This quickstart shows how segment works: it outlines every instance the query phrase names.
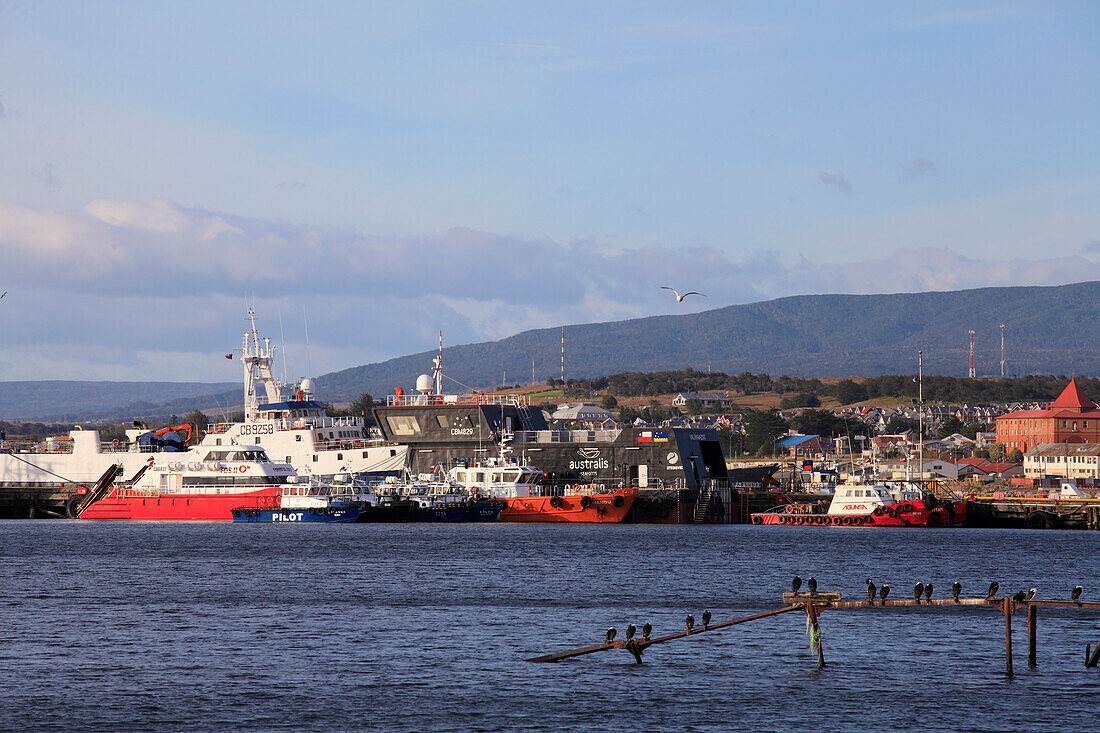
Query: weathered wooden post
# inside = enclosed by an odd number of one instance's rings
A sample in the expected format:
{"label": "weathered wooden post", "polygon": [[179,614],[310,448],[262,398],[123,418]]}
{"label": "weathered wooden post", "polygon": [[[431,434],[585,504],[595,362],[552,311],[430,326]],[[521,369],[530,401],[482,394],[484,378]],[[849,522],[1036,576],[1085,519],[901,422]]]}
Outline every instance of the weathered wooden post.
{"label": "weathered wooden post", "polygon": [[823,654],[823,649],[821,641],[821,635],[818,620],[818,612],[815,604],[811,602],[806,605],[807,614],[810,622],[811,630],[811,643],[816,645],[818,661],[818,667],[823,668],[826,666]]}
{"label": "weathered wooden post", "polygon": [[1012,650],[1012,631],[1011,624],[1013,608],[1013,600],[1008,597],[1002,598],[1002,608],[1005,620],[1005,636],[1006,658],[1006,673],[1008,677],[1013,677]]}
{"label": "weathered wooden post", "polygon": [[1037,666],[1036,639],[1037,617],[1037,606],[1030,604],[1028,606],[1027,626],[1028,632],[1028,666],[1033,668]]}

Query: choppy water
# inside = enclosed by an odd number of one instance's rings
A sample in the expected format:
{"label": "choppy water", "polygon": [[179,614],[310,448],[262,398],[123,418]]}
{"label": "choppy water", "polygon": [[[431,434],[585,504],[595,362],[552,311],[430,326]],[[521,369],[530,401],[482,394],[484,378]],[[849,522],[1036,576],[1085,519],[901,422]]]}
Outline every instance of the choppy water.
{"label": "choppy water", "polygon": [[1094,731],[1100,706],[1100,670],[1083,668],[1084,644],[1100,639],[1100,617],[1044,609],[1039,621],[1039,667],[1026,668],[1025,615],[1015,617],[1015,679],[1004,677],[1003,617],[986,609],[828,612],[821,618],[827,669],[818,671],[808,646],[804,615],[787,614],[650,649],[641,668],[623,650],[555,664],[525,664],[524,657],[598,642],[609,625],[652,622],[656,635],[681,629],[685,614],[712,610],[715,621],[773,608],[794,574],[818,577],[821,588],[863,598],[865,577],[892,584],[892,597],[908,597],[916,580],[934,582],[939,597],[959,578],[966,594],[981,595],[993,578],[1009,593],[1036,585],[1042,597],[1066,597],[1073,584],[1084,584],[1087,598],[1100,599],[1100,535],[1093,533],[982,530],[868,531],[746,526],[318,525],[276,526],[191,523],[0,522],[0,728],[7,730],[511,730],[828,730]]}

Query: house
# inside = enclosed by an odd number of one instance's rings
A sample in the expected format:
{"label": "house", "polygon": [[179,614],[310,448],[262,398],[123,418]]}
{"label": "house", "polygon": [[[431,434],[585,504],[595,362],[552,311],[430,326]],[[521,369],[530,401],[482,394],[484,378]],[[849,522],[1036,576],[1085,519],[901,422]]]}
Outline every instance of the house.
{"label": "house", "polygon": [[673,405],[681,408],[687,405],[688,400],[694,399],[699,401],[704,409],[719,408],[729,407],[730,400],[725,394],[709,392],[703,393],[690,393],[678,393],[676,397],[671,401]]}
{"label": "house", "polygon": [[1024,477],[1024,469],[1022,464],[1007,462],[995,463],[979,458],[966,458],[958,460],[958,480],[972,478],[976,480],[1007,480],[1012,477]]}
{"label": "house", "polygon": [[1057,477],[1070,479],[1085,478],[1100,479],[1100,444],[1078,444],[1056,443],[1054,444],[1042,444],[1031,449],[1024,456],[1024,475],[1029,478]]}
{"label": "house", "polygon": [[787,450],[790,457],[802,457],[813,456],[825,453],[829,447],[827,439],[819,435],[789,435],[776,441],[776,446]]}
{"label": "house", "polygon": [[1100,443],[1100,409],[1091,399],[1087,397],[1072,378],[1060,395],[1044,409],[1034,410],[1018,410],[996,417],[997,442],[1004,445],[1007,450],[1018,449],[1025,453],[1037,445],[1053,443],[1079,444],[1084,443]]}

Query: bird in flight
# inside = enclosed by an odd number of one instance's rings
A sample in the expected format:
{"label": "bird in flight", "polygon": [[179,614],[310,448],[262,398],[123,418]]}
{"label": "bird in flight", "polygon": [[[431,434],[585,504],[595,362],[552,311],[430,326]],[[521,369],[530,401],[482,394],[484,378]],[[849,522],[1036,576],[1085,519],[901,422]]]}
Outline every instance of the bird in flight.
{"label": "bird in flight", "polygon": [[687,292],[682,295],[674,289],[668,286],[661,286],[660,288],[669,290],[673,292],[678,302],[682,302],[686,297],[693,294],[701,296],[706,298],[705,294],[700,293],[696,291],[691,291]]}

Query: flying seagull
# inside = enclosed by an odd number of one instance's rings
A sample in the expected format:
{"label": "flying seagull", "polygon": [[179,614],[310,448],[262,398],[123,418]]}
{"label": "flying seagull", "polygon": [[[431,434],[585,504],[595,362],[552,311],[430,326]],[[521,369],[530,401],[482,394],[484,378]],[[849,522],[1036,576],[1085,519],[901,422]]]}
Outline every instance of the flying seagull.
{"label": "flying seagull", "polygon": [[687,292],[682,295],[676,290],[668,286],[661,286],[662,289],[667,289],[673,292],[678,302],[682,302],[686,297],[693,294],[701,296],[706,298],[705,294],[700,293],[696,291],[691,291]]}

